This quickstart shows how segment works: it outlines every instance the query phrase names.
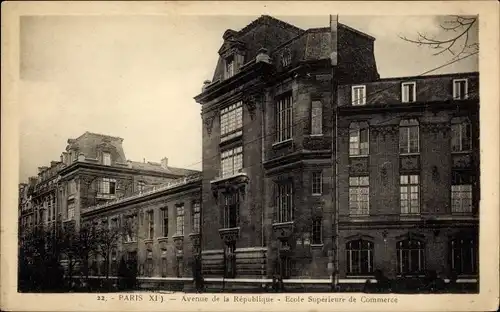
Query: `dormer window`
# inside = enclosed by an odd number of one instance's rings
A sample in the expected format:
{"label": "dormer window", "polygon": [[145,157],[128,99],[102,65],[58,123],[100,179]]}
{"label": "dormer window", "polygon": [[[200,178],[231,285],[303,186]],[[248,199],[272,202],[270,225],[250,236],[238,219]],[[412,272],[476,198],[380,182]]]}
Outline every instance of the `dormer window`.
{"label": "dormer window", "polygon": [[111,166],[111,154],[107,152],[103,152],[102,155],[102,157],[103,165],[110,166]]}
{"label": "dormer window", "polygon": [[411,103],[416,101],[416,83],[414,82],[404,82],[406,83],[402,83],[402,102],[405,103]]}
{"label": "dormer window", "polygon": [[456,100],[460,100],[467,99],[468,97],[468,83],[467,79],[456,79],[454,80],[453,81],[453,99]]}
{"label": "dormer window", "polygon": [[291,53],[289,49],[286,49],[283,53],[281,57],[281,63],[283,67],[286,67],[290,65],[291,63],[292,58],[291,57]]}
{"label": "dormer window", "polygon": [[234,56],[229,56],[231,57],[226,58],[225,62],[225,77],[226,79],[230,78],[234,75],[235,71],[235,67]]}

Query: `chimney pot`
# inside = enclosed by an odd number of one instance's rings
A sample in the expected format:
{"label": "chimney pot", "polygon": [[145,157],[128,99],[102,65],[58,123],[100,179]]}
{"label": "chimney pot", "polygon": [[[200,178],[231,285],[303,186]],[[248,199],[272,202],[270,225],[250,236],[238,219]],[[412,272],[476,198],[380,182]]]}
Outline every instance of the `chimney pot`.
{"label": "chimney pot", "polygon": [[165,169],[169,168],[168,167],[168,159],[169,158],[165,157],[161,159],[161,167]]}

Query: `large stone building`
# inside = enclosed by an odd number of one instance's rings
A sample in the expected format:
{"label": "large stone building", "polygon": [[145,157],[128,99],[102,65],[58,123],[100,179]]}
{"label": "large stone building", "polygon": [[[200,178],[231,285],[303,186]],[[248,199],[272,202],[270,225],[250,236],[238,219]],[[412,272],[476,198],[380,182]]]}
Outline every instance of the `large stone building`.
{"label": "large stone building", "polygon": [[249,277],[269,277],[276,273],[285,278],[311,278],[328,279],[337,262],[339,278],[373,276],[374,270],[379,269],[389,276],[418,275],[429,269],[444,274],[451,273],[477,275],[477,245],[479,180],[478,107],[478,73],[468,73],[451,75],[379,79],[374,56],[374,38],[341,24],[332,23],[332,28],[302,30],[268,16],[263,16],[239,31],[226,30],[212,81],[205,82],[202,93],[194,98],[202,105],[203,131],[202,239],[203,271],[206,276],[242,278]]}
{"label": "large stone building", "polygon": [[54,228],[56,224],[70,225],[79,228],[82,208],[101,204],[138,193],[147,188],[163,184],[194,173],[195,171],[168,166],[168,158],[161,159],[161,163],[149,162],[138,162],[127,160],[122,146],[123,138],[87,132],[75,139],[69,139],[67,147],[60,157],[60,161],[52,161],[50,167],[40,167],[38,177],[31,177],[28,184],[21,184],[24,191],[24,199],[20,208],[20,222],[25,225],[24,230],[28,229],[33,225],[43,225],[48,228]]}
{"label": "large stone building", "polygon": [[[479,136],[479,74],[469,73],[380,79],[373,54],[375,38],[334,21],[331,27],[303,30],[268,16],[262,16],[239,31],[229,29],[225,33],[212,80],[204,83],[201,93],[194,98],[201,106],[203,128],[202,153],[203,165],[201,173],[168,167],[165,160],[160,164],[126,162],[119,138],[90,134],[69,141],[57,173],[54,195],[62,220],[113,225],[134,224],[133,232],[121,241],[111,257],[113,269],[120,257],[137,259],[141,276],[189,279],[201,254],[201,272],[209,283],[245,281],[260,287],[259,281],[277,274],[286,279],[307,279],[328,285],[335,267],[342,282],[361,280],[380,270],[390,277],[424,274],[426,270],[434,270],[447,277],[453,272],[462,277],[478,278]],[[145,189],[143,184],[156,185]],[[40,205],[32,195],[36,207]]]}

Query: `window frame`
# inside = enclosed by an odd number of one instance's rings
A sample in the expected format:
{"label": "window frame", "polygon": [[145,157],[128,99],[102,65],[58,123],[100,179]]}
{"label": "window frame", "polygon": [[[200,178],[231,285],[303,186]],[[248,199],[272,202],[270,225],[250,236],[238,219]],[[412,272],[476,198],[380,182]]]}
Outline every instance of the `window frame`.
{"label": "window frame", "polygon": [[222,221],[222,228],[234,228],[239,226],[239,216],[240,200],[238,192],[228,192],[223,194],[223,201],[222,214],[223,212]]}
{"label": "window frame", "polygon": [[[231,105],[225,107],[220,110],[219,123],[220,121],[220,141],[224,142],[240,136],[243,134],[243,116],[244,112],[243,107],[243,101],[239,101]],[[232,122],[234,118],[234,124]]]}
{"label": "window frame", "polygon": [[311,124],[310,135],[313,136],[322,136],[323,134],[323,104],[321,100],[317,99],[318,100],[312,100],[311,103]]}
{"label": "window frame", "polygon": [[177,205],[176,206],[176,236],[184,236],[185,232],[185,208],[184,204],[179,204]]}
{"label": "window frame", "polygon": [[[402,82],[401,85],[401,102],[404,103],[414,103],[417,101],[416,96],[416,81],[410,81],[408,82]],[[413,86],[413,91],[412,93],[413,99],[414,100],[410,101],[410,94],[409,91],[406,97],[405,96],[406,92],[405,91],[405,87],[407,87],[408,86]]]}
{"label": "window frame", "polygon": [[276,210],[277,214],[276,218],[278,223],[292,222],[294,218],[293,183],[291,180],[286,182],[279,182],[275,184],[276,192],[276,205],[277,209]]}
{"label": "window frame", "polygon": [[[323,221],[321,217],[315,217],[317,218],[313,218],[312,222],[311,235],[311,245],[322,245],[323,243]],[[319,234],[319,237],[315,236]]]}
{"label": "window frame", "polygon": [[169,223],[168,211],[168,207],[165,207],[161,209],[162,225],[162,237],[168,237],[169,226],[168,221]]}
{"label": "window frame", "polygon": [[225,79],[228,79],[234,76],[235,74],[235,59],[234,55],[231,55],[225,58],[224,67]]}
{"label": "window frame", "polygon": [[[449,245],[449,258],[450,262],[449,264],[452,271],[459,275],[478,275],[478,268],[477,261],[479,254],[477,239],[472,237],[467,237],[459,234],[455,236],[450,238]],[[470,247],[469,254],[471,258],[469,263],[470,267],[470,270],[464,270],[464,266],[468,263],[464,263],[465,258],[464,256],[464,247]],[[468,246],[463,244],[463,240],[470,241],[470,245]],[[460,262],[460,269],[456,269],[456,261]],[[460,256],[458,257],[454,254],[459,250]],[[458,240],[460,243],[456,248],[455,244]]]}
{"label": "window frame", "polygon": [[[451,148],[452,153],[464,153],[472,151],[472,124],[469,119],[470,118],[464,117],[455,117],[450,120],[451,134],[450,140]],[[464,137],[463,139],[464,131],[464,126],[467,133],[467,128],[468,126],[469,135],[468,142],[469,148],[467,149],[463,148],[464,142]],[[458,150],[454,148],[456,145],[454,143],[455,139],[458,139],[459,144],[458,145]],[[458,125],[458,131],[454,130]],[[458,138],[454,137],[458,132]]]}
{"label": "window frame", "polygon": [[[396,242],[396,257],[397,273],[398,275],[413,276],[417,276],[422,274],[425,272],[427,259],[426,258],[426,245],[424,241],[417,239],[406,238]],[[412,270],[412,251],[416,251],[418,258],[418,270]],[[408,265],[410,266],[410,270],[406,271],[403,271],[404,262],[404,256],[403,254],[406,250],[408,253]],[[412,248],[412,243],[416,243],[419,248]],[[402,248],[403,243],[407,243],[408,247],[406,248]]]}
{"label": "window frame", "polygon": [[[420,122],[415,118],[405,119],[401,120],[399,127],[399,155],[405,155],[420,154]],[[412,137],[411,136],[412,133],[411,128],[416,128],[417,138],[416,136],[417,147],[417,151],[412,151],[411,148]],[[402,147],[402,142],[401,138],[402,134],[402,131],[406,131],[406,135],[407,139],[405,150],[404,152],[401,151]]]}
{"label": "window frame", "polygon": [[294,104],[293,99],[293,95],[291,91],[281,94],[276,100],[276,143],[284,142],[293,139],[293,106]]}
{"label": "window frame", "polygon": [[322,170],[319,170],[311,172],[311,194],[314,196],[321,196],[323,193],[323,172]]}
{"label": "window frame", "polygon": [[[354,121],[349,124],[349,157],[364,157],[369,156],[370,152],[370,128],[368,122],[363,121],[359,122]],[[366,142],[361,142],[362,135],[361,137],[362,131],[366,131]],[[362,143],[366,143],[366,153],[362,147]],[[351,141],[352,138],[356,138],[356,141],[354,142]],[[353,142],[357,146],[352,147]],[[358,152],[356,153],[352,151]]]}
{"label": "window frame", "polygon": [[[457,79],[453,79],[453,85],[452,89],[453,100],[464,100],[468,99],[468,79],[466,78],[459,78]],[[465,92],[462,94],[465,96],[461,97],[460,94],[457,97],[457,84],[461,82],[465,82],[465,87],[464,85]]]}
{"label": "window frame", "polygon": [[102,164],[106,166],[111,166],[112,163],[111,154],[110,152],[102,152]]}
{"label": "window frame", "polygon": [[[223,150],[220,155],[221,173],[221,177],[224,178],[233,176],[241,172],[243,168],[244,164],[243,151],[243,145],[239,145],[234,147]],[[225,160],[230,160],[229,163],[225,164]],[[225,170],[227,165],[228,170]]]}
{"label": "window frame", "polygon": [[[362,106],[366,105],[366,85],[355,85],[351,86],[351,106]],[[356,95],[357,96],[360,94],[354,90],[362,90],[361,93],[361,97],[357,97],[355,97],[355,93]]]}
{"label": "window frame", "polygon": [[[369,276],[373,275],[374,271],[374,250],[375,244],[370,240],[360,238],[358,239],[354,239],[347,241],[345,246],[346,254],[346,271],[347,275],[352,276]],[[364,251],[366,254],[366,267],[364,267],[363,255]],[[358,244],[358,245],[353,247],[353,244]],[[357,270],[353,269],[357,266]]]}
{"label": "window frame", "polygon": [[[421,178],[419,173],[404,173],[399,175],[400,197],[399,196],[400,204],[400,215],[420,215],[421,211],[421,198],[422,200],[421,191]],[[408,204],[407,208],[407,212],[403,212],[403,201],[402,197],[403,193],[403,187],[407,188],[405,194],[409,196],[406,200]],[[413,208],[411,195],[417,193],[417,211],[415,212],[411,209]],[[417,183],[414,183],[411,181],[412,177],[417,177]],[[416,193],[412,191],[412,187],[416,187],[418,188]],[[403,177],[406,177],[407,183],[403,183]]]}
{"label": "window frame", "polygon": [[201,203],[198,201],[194,201],[192,205],[192,233],[200,233],[201,227]]}
{"label": "window frame", "polygon": [[148,239],[150,240],[154,239],[154,212],[153,210],[149,210],[148,212],[147,210],[148,224]]}
{"label": "window frame", "polygon": [[[349,216],[353,217],[368,216],[370,215],[370,179],[369,175],[361,175],[357,176],[349,176]],[[361,201],[358,199],[364,195],[362,192],[363,189],[368,190],[366,195],[367,201]],[[358,200],[355,201],[357,208],[354,210],[351,204],[354,203],[351,198],[354,194]],[[361,179],[364,178],[369,182],[366,184],[361,184]],[[359,205],[366,202],[366,209]],[[357,184],[353,184],[352,182],[355,178],[358,180]],[[354,214],[353,211],[357,211]],[[356,190],[356,192],[352,191]]]}

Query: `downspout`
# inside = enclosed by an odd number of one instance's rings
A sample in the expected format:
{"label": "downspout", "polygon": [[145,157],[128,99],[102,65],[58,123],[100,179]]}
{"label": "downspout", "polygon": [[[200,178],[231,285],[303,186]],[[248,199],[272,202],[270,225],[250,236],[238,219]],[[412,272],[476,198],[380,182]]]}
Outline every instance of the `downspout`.
{"label": "downspout", "polygon": [[[265,93],[263,93],[261,99],[261,155],[261,172],[264,173],[264,166],[263,164],[265,160],[265,147],[264,149],[265,143]],[[265,199],[267,194],[266,189],[264,184],[265,176],[263,175],[262,183],[264,196],[261,196],[261,247],[265,247],[265,223],[264,225],[265,217]]]}

